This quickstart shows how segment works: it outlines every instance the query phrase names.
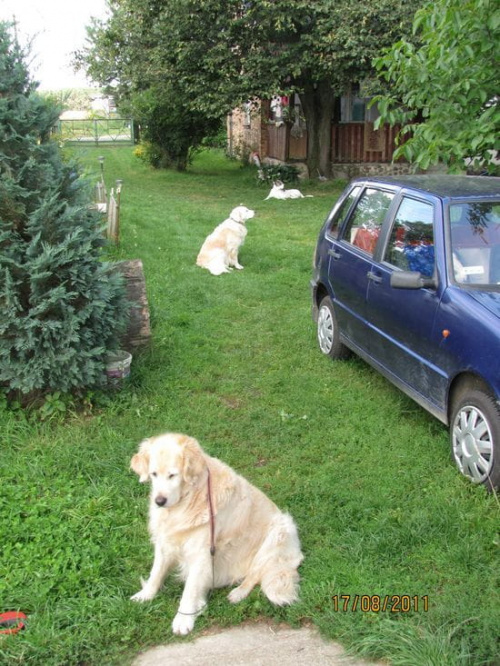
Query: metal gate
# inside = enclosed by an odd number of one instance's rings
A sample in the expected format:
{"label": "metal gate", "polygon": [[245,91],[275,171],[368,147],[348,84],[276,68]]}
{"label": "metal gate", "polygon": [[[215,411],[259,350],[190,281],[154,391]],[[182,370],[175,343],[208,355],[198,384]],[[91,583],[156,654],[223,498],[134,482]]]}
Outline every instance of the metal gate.
{"label": "metal gate", "polygon": [[98,119],[72,120],[59,120],[54,130],[59,139],[67,143],[82,143],[86,144],[91,143],[95,145],[110,144],[135,144],[134,122],[132,118],[100,118]]}

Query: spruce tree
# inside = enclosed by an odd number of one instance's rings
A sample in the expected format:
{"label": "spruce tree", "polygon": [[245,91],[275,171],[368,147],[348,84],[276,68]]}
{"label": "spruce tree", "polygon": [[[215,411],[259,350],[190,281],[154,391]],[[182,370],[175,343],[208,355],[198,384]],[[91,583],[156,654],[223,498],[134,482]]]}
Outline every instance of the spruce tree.
{"label": "spruce tree", "polygon": [[5,390],[31,396],[39,393],[55,391],[72,392],[100,385],[104,381],[106,352],[116,348],[119,335],[125,324],[127,310],[122,279],[112,266],[101,260],[103,239],[98,212],[92,211],[90,187],[80,176],[75,163],[64,160],[58,145],[50,136],[60,110],[51,102],[37,93],[37,84],[30,79],[26,51],[20,47],[8,24],[0,21],[0,386]]}

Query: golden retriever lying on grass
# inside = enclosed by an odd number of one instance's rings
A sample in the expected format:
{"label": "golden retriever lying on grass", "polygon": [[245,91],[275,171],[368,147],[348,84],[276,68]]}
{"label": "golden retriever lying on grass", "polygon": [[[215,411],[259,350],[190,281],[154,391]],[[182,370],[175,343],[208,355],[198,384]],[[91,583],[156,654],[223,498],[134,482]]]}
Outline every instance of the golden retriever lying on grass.
{"label": "golden retriever lying on grass", "polygon": [[206,605],[208,592],[211,588],[239,584],[228,595],[229,600],[235,603],[245,598],[257,583],[272,603],[279,605],[289,604],[297,600],[299,576],[297,570],[303,558],[296,526],[290,515],[281,512],[269,498],[224,463],[207,455],[195,439],[183,434],[168,433],[143,441],[131,461],[131,469],[138,474],[141,482],[151,481],[149,527],[155,550],[154,561],[149,578],[132,600],[141,602],[153,599],[170,569],[177,565],[185,584],[178,610],[172,625],[173,633],[184,635],[192,630],[196,618]]}

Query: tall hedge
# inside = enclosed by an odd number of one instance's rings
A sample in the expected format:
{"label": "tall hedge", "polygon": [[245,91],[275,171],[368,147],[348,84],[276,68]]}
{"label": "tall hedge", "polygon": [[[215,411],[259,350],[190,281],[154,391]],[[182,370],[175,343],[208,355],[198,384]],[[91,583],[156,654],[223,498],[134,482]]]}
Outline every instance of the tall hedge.
{"label": "tall hedge", "polygon": [[80,176],[76,165],[64,160],[58,145],[49,137],[60,110],[37,93],[37,84],[31,80],[26,63],[26,54],[16,41],[8,24],[0,21],[0,387],[7,391],[28,394],[58,390],[66,392],[98,386],[104,381],[104,361],[107,350],[113,349],[126,322],[127,310],[122,279],[102,258],[103,237],[101,232],[99,215],[91,209],[90,187]]}

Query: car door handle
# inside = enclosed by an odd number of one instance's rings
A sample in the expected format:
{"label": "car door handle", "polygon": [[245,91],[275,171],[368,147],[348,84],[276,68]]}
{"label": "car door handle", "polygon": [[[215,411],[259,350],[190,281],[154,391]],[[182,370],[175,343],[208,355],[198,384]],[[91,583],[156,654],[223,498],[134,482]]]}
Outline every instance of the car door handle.
{"label": "car door handle", "polygon": [[371,280],[376,283],[381,283],[382,281],[382,276],[380,275],[378,275],[372,271],[369,271],[367,274],[368,279]]}
{"label": "car door handle", "polygon": [[334,259],[338,259],[341,257],[341,253],[338,252],[334,249],[332,248],[328,250],[328,254],[334,258]]}

